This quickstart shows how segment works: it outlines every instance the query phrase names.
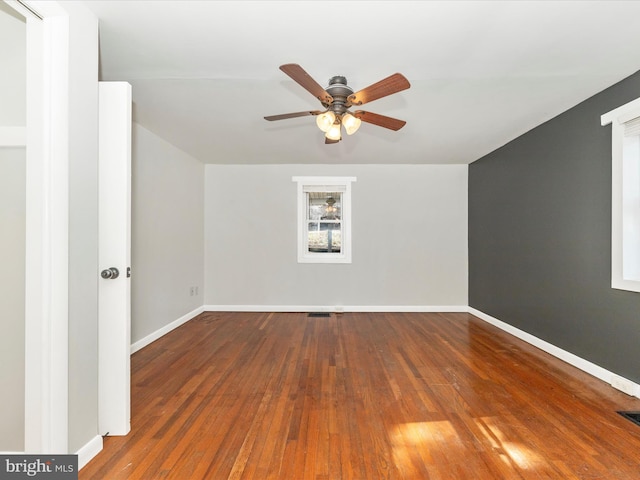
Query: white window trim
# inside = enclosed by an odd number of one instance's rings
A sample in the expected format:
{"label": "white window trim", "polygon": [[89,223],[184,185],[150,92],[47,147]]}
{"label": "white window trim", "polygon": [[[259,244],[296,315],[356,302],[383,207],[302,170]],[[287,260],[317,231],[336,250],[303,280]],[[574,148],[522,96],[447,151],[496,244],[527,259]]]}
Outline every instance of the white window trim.
{"label": "white window trim", "polygon": [[[298,217],[297,228],[298,263],[352,263],[352,254],[351,205],[351,184],[356,181],[356,177],[322,177],[318,176],[308,177],[293,176],[292,181],[297,182],[297,213]],[[328,192],[334,188],[343,190],[341,210],[342,238],[342,248],[340,253],[314,252],[309,252],[307,243],[308,239],[307,228],[305,186],[320,186],[327,187]]]}
{"label": "white window trim", "polygon": [[640,99],[636,99],[601,116],[601,126],[612,124],[612,249],[611,256],[612,260],[611,281],[612,288],[636,292],[640,292],[640,281],[624,277],[624,270],[625,253],[623,248],[624,234],[624,210],[625,190],[622,185],[625,172],[623,150],[625,123],[636,118],[640,117]]}

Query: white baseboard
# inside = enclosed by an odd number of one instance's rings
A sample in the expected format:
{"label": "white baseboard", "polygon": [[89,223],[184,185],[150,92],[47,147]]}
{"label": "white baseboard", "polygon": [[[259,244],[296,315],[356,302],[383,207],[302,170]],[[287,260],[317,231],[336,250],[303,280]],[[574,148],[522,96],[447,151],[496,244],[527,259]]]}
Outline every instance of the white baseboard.
{"label": "white baseboard", "polygon": [[640,398],[640,385],[635,383],[578,356],[560,348],[528,333],[493,317],[482,312],[472,307],[468,307],[468,312],[479,318],[524,341],[581,370],[609,384],[613,387],[629,395]]}
{"label": "white baseboard", "polygon": [[78,456],[78,469],[81,469],[103,449],[103,439],[100,435],[96,436],[85,445],[79,449],[76,453]]}
{"label": "white baseboard", "polygon": [[[99,435],[97,435],[75,453],[78,457],[78,469],[82,468],[100,452],[103,448],[103,438]],[[24,451],[16,452],[0,451],[0,454],[5,455],[17,455],[26,454]]]}
{"label": "white baseboard", "polygon": [[204,305],[204,311],[212,312],[216,311],[261,312],[414,312],[418,313],[425,312],[468,312],[468,308],[466,305],[444,306],[401,306],[397,305],[385,306],[378,305],[362,306],[339,305],[335,306],[319,305],[314,306],[312,305]]}
{"label": "white baseboard", "polygon": [[192,319],[204,311],[205,307],[199,307],[176,320],[170,323],[141,339],[131,345],[131,354],[132,354],[150,344],[164,335]]}

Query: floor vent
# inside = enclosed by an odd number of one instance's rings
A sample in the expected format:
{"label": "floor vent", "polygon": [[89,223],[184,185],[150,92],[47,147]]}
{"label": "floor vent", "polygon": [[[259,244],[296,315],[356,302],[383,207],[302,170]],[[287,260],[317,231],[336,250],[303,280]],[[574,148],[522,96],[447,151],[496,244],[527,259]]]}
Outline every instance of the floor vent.
{"label": "floor vent", "polygon": [[308,315],[308,317],[330,317],[332,313],[328,312],[309,312]]}
{"label": "floor vent", "polygon": [[617,413],[621,415],[636,424],[640,426],[640,412],[638,411],[618,411]]}

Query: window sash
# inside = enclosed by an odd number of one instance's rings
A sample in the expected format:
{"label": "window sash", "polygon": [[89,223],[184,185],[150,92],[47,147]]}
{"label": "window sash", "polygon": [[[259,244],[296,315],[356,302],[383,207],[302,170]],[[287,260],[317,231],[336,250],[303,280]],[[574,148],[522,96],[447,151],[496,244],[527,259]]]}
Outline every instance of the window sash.
{"label": "window sash", "polygon": [[601,116],[602,126],[612,124],[612,197],[611,252],[611,288],[640,292],[640,98],[619,107]]}
{"label": "window sash", "polygon": [[[356,177],[293,177],[292,180],[298,183],[298,263],[351,263],[351,183],[356,181]],[[339,206],[340,218],[330,219],[310,219],[310,193],[340,193]],[[318,251],[312,244],[310,248],[309,223],[315,223],[319,225],[334,226],[339,228],[332,228],[333,232],[340,231],[340,247],[338,252],[335,248],[330,251]]]}

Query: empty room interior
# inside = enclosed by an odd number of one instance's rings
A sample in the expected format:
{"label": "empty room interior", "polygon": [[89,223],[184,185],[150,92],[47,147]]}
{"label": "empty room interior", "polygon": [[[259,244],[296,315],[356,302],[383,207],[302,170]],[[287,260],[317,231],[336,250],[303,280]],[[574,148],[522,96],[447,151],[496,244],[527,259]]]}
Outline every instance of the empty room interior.
{"label": "empty room interior", "polygon": [[0,207],[1,366],[0,455],[77,455],[79,479],[474,479],[640,479],[640,61],[638,57],[640,1],[118,1],[4,0],[0,5]]}

